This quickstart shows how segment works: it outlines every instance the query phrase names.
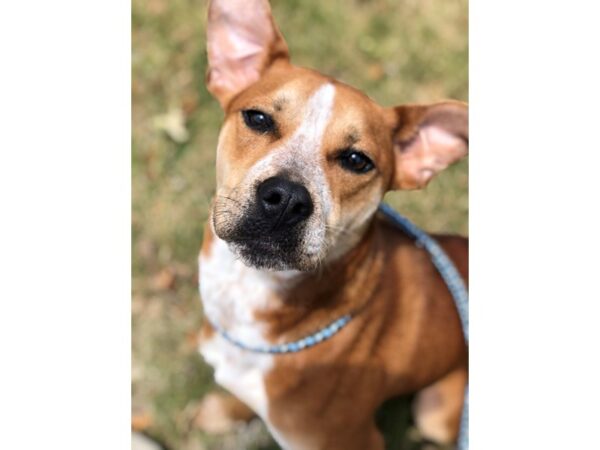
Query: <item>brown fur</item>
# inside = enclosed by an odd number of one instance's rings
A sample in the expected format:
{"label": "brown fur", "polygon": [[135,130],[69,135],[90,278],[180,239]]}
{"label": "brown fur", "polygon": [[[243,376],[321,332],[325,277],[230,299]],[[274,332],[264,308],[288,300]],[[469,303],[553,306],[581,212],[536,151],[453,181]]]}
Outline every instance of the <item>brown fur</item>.
{"label": "brown fur", "polygon": [[[265,326],[265,337],[272,342],[289,342],[307,335],[345,314],[354,314],[351,323],[333,338],[301,352],[277,356],[265,379],[270,424],[299,448],[337,450],[383,449],[383,441],[374,424],[374,413],[383,401],[398,395],[418,392],[415,410],[418,425],[435,439],[450,441],[456,438],[467,371],[467,351],[453,299],[427,253],[379,214],[359,227],[352,222],[367,208],[374,208],[388,189],[424,187],[434,174],[465,154],[468,143],[467,105],[457,102],[382,108],[360,91],[314,71],[289,64],[286,45],[275,26],[265,0],[255,0],[256,14],[264,20],[254,26],[271,28],[259,52],[248,59],[226,62],[246,74],[241,78],[227,79],[220,52],[227,35],[217,22],[209,27],[209,89],[218,98],[226,113],[217,154],[217,193],[212,214],[217,235],[252,188],[243,181],[250,168],[274,149],[280,148],[299,126],[306,99],[324,82],[335,85],[335,100],[328,127],[317,154],[334,203],[334,217],[342,230],[332,229],[336,245],[345,249],[340,256],[312,268],[270,302],[267,308],[255,311],[255,320]],[[375,163],[376,169],[359,176],[341,168],[336,155],[349,146],[357,147]],[[467,281],[468,243],[463,237],[436,236]],[[246,127],[239,111],[257,108],[275,117],[277,132],[259,134]],[[206,226],[203,255],[210,257],[213,228]],[[206,324],[204,334],[209,338],[214,331]],[[219,14],[237,15],[235,8]],[[210,25],[217,10],[211,7]],[[225,11],[227,2],[216,0]]]}
{"label": "brown fur", "polygon": [[[378,219],[373,225],[369,255],[362,258],[361,270],[371,281],[364,289],[357,289],[353,283],[343,284],[337,294],[344,299],[330,316],[337,316],[354,309],[360,310],[346,330],[335,338],[301,353],[282,356],[267,379],[272,423],[281,429],[287,429],[299,436],[311,436],[310,448],[343,449],[380,448],[374,445],[374,413],[383,401],[396,395],[418,391],[466,364],[466,350],[458,317],[446,287],[429,261],[429,257],[393,227]],[[455,259],[459,268],[466,275],[466,239],[444,237],[439,241]],[[458,428],[457,417],[450,417],[446,438],[455,439]],[[461,387],[457,386],[453,400],[462,404]],[[362,430],[349,435],[348,430]],[[373,259],[384,263],[373,265]],[[320,321],[308,320],[314,326]],[[439,405],[438,411],[443,411],[443,405]]]}
{"label": "brown fur", "polygon": [[[458,316],[448,290],[426,253],[382,217],[377,217],[362,241],[348,256],[320,272],[309,275],[297,286],[280,299],[282,305],[273,311],[257,311],[257,320],[267,324],[271,341],[291,341],[306,335],[348,312],[355,312],[355,317],[345,330],[334,338],[302,352],[280,356],[266,380],[271,423],[300,442],[310,439],[308,448],[341,449],[380,449],[380,438],[374,429],[374,413],[383,401],[397,395],[419,391],[455,372],[460,380],[445,387],[434,409],[439,419],[434,423],[432,433],[450,441],[456,439],[463,393],[467,355]],[[453,236],[435,236],[454,261],[462,276],[468,281],[467,263],[468,240]],[[425,423],[432,408],[414,408]],[[362,430],[349,434],[347,430]]]}

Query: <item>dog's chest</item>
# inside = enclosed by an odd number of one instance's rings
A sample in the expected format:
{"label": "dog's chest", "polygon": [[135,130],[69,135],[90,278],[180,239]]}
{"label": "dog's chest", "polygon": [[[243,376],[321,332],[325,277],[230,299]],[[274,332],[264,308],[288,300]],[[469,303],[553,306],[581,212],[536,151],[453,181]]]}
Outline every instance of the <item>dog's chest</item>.
{"label": "dog's chest", "polygon": [[[231,335],[247,345],[255,346],[269,344],[264,338],[261,324],[257,323],[254,315],[256,310],[266,307],[274,294],[273,281],[259,271],[249,268],[235,258],[223,241],[215,237],[208,252],[200,257],[200,269],[199,273],[200,291],[205,314],[209,320],[224,329]],[[263,418],[267,417],[268,409],[266,391],[264,383],[265,374],[273,367],[273,355],[262,354],[241,350],[215,332],[211,337],[202,341],[199,350],[207,362],[214,367],[216,381],[237,396],[255,410]]]}
{"label": "dog's chest", "polygon": [[[200,292],[205,314],[209,319],[238,340],[249,346],[261,346],[273,344],[265,339],[263,325],[255,319],[255,311],[275,305],[278,300],[281,287],[293,285],[297,272],[281,273],[277,278],[246,266],[233,255],[224,242],[214,237],[209,250],[200,255],[199,272]],[[262,418],[271,433],[283,449],[303,450],[315,447],[306,443],[308,437],[282,430],[270,420],[269,400],[265,383],[266,375],[272,380],[275,373],[270,373],[275,367],[275,355],[252,352],[239,348],[216,332],[200,342],[200,352],[204,358],[215,370],[215,380],[249,406]],[[283,367],[280,361],[276,368]]]}

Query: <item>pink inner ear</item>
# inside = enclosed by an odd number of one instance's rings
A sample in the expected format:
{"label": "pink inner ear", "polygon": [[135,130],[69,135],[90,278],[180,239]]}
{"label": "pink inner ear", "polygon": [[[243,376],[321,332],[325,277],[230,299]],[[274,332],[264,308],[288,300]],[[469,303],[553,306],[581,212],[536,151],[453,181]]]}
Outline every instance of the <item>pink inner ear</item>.
{"label": "pink inner ear", "polygon": [[233,93],[238,92],[253,83],[257,81],[260,75],[259,68],[261,65],[262,47],[244,39],[233,31],[230,33],[220,32],[214,38],[217,42],[211,41],[209,49],[212,55],[211,62],[211,69],[210,78],[211,88]]}
{"label": "pink inner ear", "polygon": [[207,34],[208,39],[207,43],[209,70],[207,83],[210,91],[224,104],[227,100],[258,80],[262,72],[270,62],[270,54],[277,41],[285,47],[275,27],[271,14],[269,5],[266,0],[213,0],[210,7]]}
{"label": "pink inner ear", "polygon": [[210,52],[212,73],[211,74],[211,83],[223,89],[235,92],[258,80],[260,67],[263,63],[262,59],[272,37],[272,32],[266,27],[256,27],[256,23],[233,23],[228,20],[219,27],[210,37],[208,51]]}
{"label": "pink inner ear", "polygon": [[402,188],[411,189],[424,187],[430,181],[433,176],[454,162],[465,156],[467,152],[467,145],[464,140],[438,126],[428,125],[420,129],[417,135],[409,144],[400,149],[398,165]]}

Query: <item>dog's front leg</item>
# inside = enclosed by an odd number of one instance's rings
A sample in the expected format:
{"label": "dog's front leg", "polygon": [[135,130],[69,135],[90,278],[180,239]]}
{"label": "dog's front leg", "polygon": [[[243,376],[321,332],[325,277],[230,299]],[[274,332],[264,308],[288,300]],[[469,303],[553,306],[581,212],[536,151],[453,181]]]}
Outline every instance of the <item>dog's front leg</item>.
{"label": "dog's front leg", "polygon": [[415,398],[413,408],[417,427],[423,436],[428,439],[441,444],[448,444],[456,441],[458,436],[466,383],[467,379],[467,366],[461,366],[426,388],[418,392]]}
{"label": "dog's front leg", "polygon": [[236,397],[226,392],[213,392],[206,395],[202,400],[194,419],[194,425],[203,431],[213,434],[217,434],[229,432],[233,430],[236,423],[249,421],[256,416],[255,412],[244,403]]}

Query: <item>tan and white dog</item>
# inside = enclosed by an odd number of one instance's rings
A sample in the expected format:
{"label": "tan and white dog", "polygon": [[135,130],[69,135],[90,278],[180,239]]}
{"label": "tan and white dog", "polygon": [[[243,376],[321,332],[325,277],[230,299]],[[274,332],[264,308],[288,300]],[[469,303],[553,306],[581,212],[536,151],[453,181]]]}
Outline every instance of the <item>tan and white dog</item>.
{"label": "tan and white dog", "polygon": [[[468,145],[468,117],[466,104],[450,101],[428,105],[406,105],[390,108],[381,107],[360,91],[315,71],[291,65],[287,45],[275,25],[267,0],[213,0],[209,6],[207,85],[226,113],[217,148],[217,188],[200,255],[200,290],[207,321],[203,327],[200,350],[206,361],[214,367],[216,380],[236,397],[209,396],[201,413],[208,423],[224,423],[258,413],[283,449],[382,450],[384,440],[375,426],[374,413],[384,401],[397,395],[416,393],[414,408],[416,424],[427,438],[449,442],[456,439],[467,374],[467,351],[452,298],[426,252],[375,211],[388,190],[423,188],[435,174],[466,154]],[[346,314],[353,314],[352,321],[330,339],[298,352],[274,355],[242,350],[223,337],[215,327],[251,347],[295,341],[320,329]],[[467,240],[459,237],[435,236],[467,280]]]}

